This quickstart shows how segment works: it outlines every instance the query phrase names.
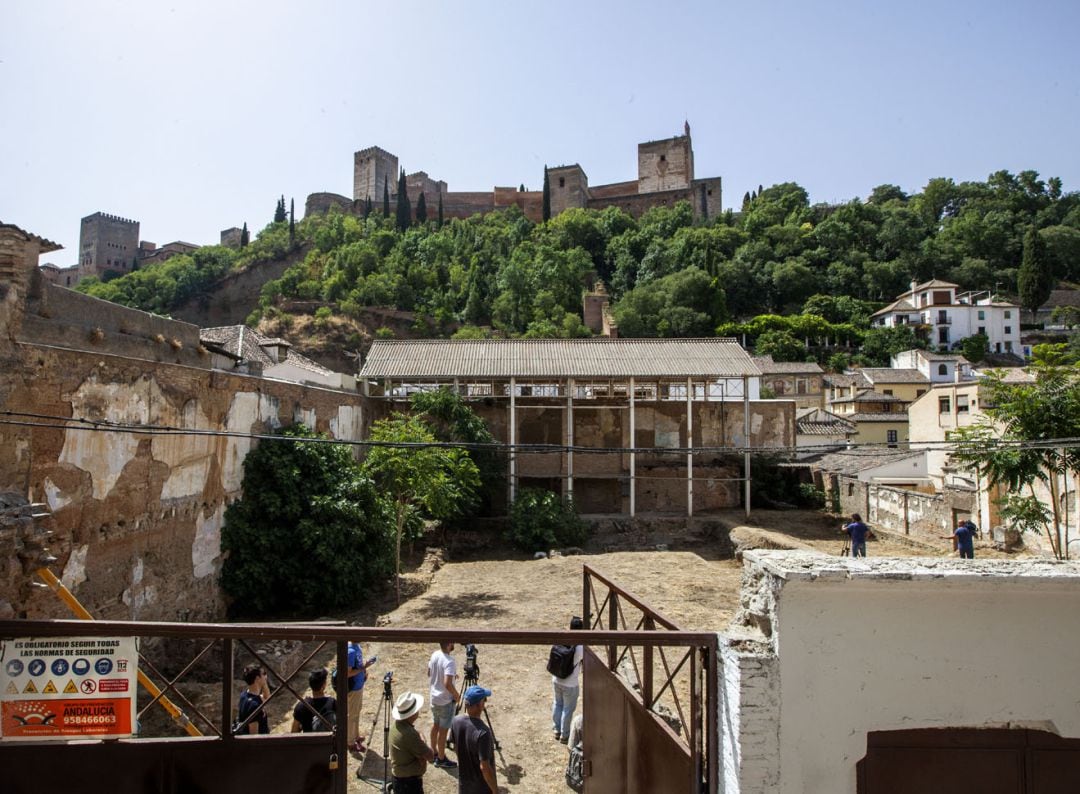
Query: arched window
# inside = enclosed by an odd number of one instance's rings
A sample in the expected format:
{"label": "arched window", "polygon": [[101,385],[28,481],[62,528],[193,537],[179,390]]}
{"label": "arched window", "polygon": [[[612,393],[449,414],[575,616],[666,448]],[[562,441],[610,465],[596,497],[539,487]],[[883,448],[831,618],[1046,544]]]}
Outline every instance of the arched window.
{"label": "arched window", "polygon": [[938,367],[938,374],[943,376],[948,374],[948,368],[946,364],[940,364]]}

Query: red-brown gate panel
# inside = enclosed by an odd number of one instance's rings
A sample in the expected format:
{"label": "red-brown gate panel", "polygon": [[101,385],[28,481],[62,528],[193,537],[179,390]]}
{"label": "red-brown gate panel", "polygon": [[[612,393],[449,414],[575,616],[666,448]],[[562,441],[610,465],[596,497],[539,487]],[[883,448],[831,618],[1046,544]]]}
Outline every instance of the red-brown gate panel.
{"label": "red-brown gate panel", "polygon": [[1071,794],[1080,790],[1080,740],[1062,738],[1046,732],[1017,729],[926,729],[922,730],[876,732],[868,735],[867,754],[857,765],[858,794],[921,794],[928,791],[940,791],[952,794]]}
{"label": "red-brown gate panel", "polygon": [[690,751],[663,722],[644,707],[638,694],[629,688],[617,674],[613,673],[591,649],[585,648],[583,669],[583,728],[586,769],[585,790],[586,794],[697,794],[699,785],[696,779]]}

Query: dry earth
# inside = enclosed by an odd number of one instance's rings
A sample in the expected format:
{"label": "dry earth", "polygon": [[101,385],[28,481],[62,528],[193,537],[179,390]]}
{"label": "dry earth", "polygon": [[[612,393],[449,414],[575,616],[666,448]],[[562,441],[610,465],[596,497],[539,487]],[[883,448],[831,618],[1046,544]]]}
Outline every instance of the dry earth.
{"label": "dry earth", "polygon": [[[586,563],[637,595],[686,630],[723,630],[737,607],[742,562],[723,557],[721,546],[695,546],[693,550],[618,552],[533,560],[510,553],[507,558],[448,562],[433,572],[425,568],[410,574],[410,589],[420,594],[377,617],[370,613],[345,616],[352,622],[369,625],[446,627],[458,633],[469,628],[562,629],[571,615],[581,613],[582,566]],[[480,682],[495,692],[488,705],[490,718],[502,748],[496,763],[501,792],[549,794],[568,792],[563,776],[568,750],[553,740],[550,729],[551,678],[544,669],[547,649],[527,646],[479,647]],[[740,511],[723,515],[739,548],[807,548],[838,555],[844,542],[837,519],[812,512],[790,511],[774,512],[761,511],[747,520]],[[362,770],[365,775],[378,776],[382,769],[381,675],[393,669],[395,696],[410,688],[427,696],[426,664],[433,647],[371,644],[364,653],[379,655],[366,695],[361,725],[373,749]],[[938,556],[948,554],[948,540],[932,547],[882,533],[867,545],[872,556]],[[456,779],[451,771],[428,768],[424,790],[438,794],[456,793]],[[378,784],[350,777],[350,792],[378,791]],[[417,727],[425,739],[432,723],[426,707]],[[464,649],[454,651],[460,669],[464,663]],[[990,548],[979,548],[979,556],[998,556]],[[353,758],[351,769],[361,763]]]}
{"label": "dry earth", "polygon": [[[484,559],[461,559],[441,564],[441,551],[412,561],[405,585],[410,597],[395,609],[392,599],[356,612],[335,616],[356,625],[385,625],[403,627],[445,627],[459,636],[471,629],[564,629],[570,616],[582,612],[582,565],[588,564],[687,630],[724,630],[738,603],[742,563],[727,556],[730,547],[719,542],[694,545],[692,549],[625,551],[534,560],[508,550],[488,550]],[[552,739],[550,728],[551,684],[545,669],[547,648],[520,646],[480,646],[480,682],[493,690],[488,713],[502,748],[496,759],[501,792],[528,794],[563,794],[569,790],[562,779],[568,751]],[[757,511],[748,520],[739,510],[717,516],[730,528],[736,548],[802,548],[838,555],[843,545],[838,518],[805,511]],[[426,664],[433,646],[369,644],[364,654],[379,656],[366,690],[361,725],[372,749],[361,770],[370,778],[382,775],[382,676],[393,669],[395,697],[409,688],[427,696]],[[950,553],[947,539],[931,546],[884,533],[867,545],[870,556],[943,556]],[[451,794],[457,790],[454,773],[430,767],[425,776],[425,790],[434,794]],[[271,703],[275,732],[288,731],[293,697],[285,692]],[[220,696],[217,685],[206,683],[191,693],[211,715]],[[353,773],[362,761],[350,758],[349,790],[355,794],[379,791],[379,783],[357,779]],[[425,739],[432,723],[426,705],[417,727]],[[1006,556],[979,543],[977,553],[981,557]],[[464,664],[464,649],[454,652],[460,671]],[[331,666],[331,651],[318,660]],[[305,676],[299,675],[293,686],[299,689]],[[636,615],[627,611],[626,619],[636,623]],[[593,544],[603,547],[602,537]]]}

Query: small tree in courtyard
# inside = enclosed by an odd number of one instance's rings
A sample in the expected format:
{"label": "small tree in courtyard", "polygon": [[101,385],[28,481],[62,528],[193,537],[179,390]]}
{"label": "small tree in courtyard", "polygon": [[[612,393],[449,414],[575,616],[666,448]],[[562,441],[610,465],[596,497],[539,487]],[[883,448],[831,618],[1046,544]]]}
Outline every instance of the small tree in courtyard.
{"label": "small tree in courtyard", "polygon": [[369,439],[377,444],[369,451],[363,469],[375,482],[381,493],[392,502],[394,515],[396,597],[400,604],[400,572],[401,544],[410,515],[417,512],[433,519],[445,520],[453,518],[471,502],[479,485],[478,469],[464,449],[440,447],[431,429],[419,417],[397,414],[393,417],[374,422]]}

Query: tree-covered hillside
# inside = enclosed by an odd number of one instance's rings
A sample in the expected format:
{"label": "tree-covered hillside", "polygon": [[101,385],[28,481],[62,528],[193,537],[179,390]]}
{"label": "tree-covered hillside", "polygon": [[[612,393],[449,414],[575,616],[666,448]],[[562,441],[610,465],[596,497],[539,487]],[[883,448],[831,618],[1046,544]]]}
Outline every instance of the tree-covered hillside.
{"label": "tree-covered hillside", "polygon": [[[391,306],[430,318],[436,332],[478,335],[489,332],[536,337],[588,335],[581,321],[581,293],[601,278],[612,297],[612,312],[623,336],[698,336],[746,331],[747,321],[759,315],[814,314],[813,334],[820,339],[862,343],[867,314],[916,282],[940,277],[966,288],[1016,296],[1028,231],[1026,270],[1042,268],[1041,277],[1022,277],[1019,291],[1057,279],[1080,280],[1080,193],[1063,193],[1060,179],[1039,180],[1037,173],[999,171],[982,183],[932,179],[921,192],[910,196],[891,184],[875,187],[868,198],[836,206],[811,205],[807,192],[794,182],[775,185],[745,197],[742,210],[697,223],[688,204],[654,209],[638,220],[617,209],[568,211],[535,225],[513,209],[446,223],[431,221],[398,231],[394,217],[375,212],[364,219],[335,213],[299,221],[291,241],[287,222],[272,223],[239,253],[214,246],[105,283],[84,283],[79,287],[99,297],[163,313],[178,302],[210,287],[224,272],[297,249],[305,253],[302,261],[265,286],[256,315],[274,315],[282,298],[325,302],[334,313],[354,317],[364,306]],[[757,323],[765,331],[807,338],[807,320]],[[781,358],[786,340],[769,337]]]}

